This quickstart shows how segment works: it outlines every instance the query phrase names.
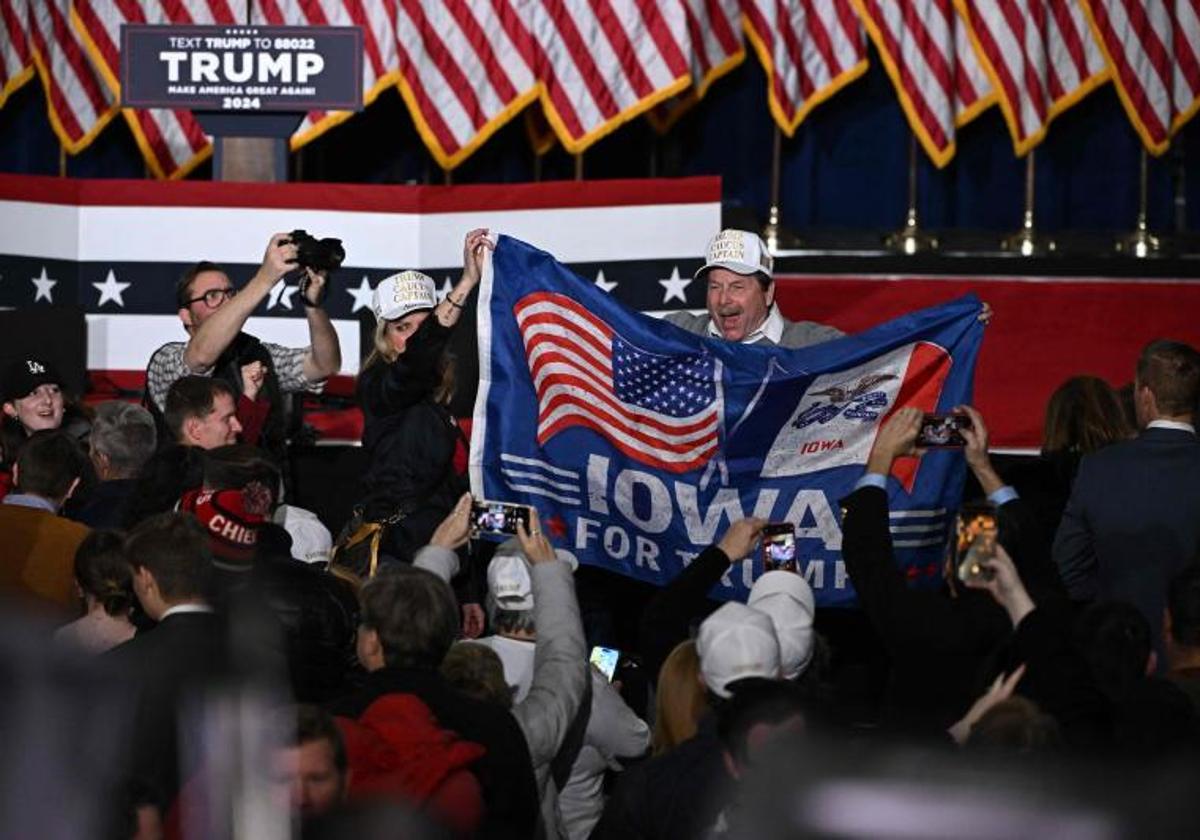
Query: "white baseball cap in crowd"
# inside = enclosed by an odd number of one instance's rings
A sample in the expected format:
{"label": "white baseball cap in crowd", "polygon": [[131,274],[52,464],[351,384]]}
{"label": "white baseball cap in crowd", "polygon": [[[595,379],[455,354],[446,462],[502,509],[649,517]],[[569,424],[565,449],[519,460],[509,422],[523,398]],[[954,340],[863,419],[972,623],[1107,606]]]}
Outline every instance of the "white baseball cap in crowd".
{"label": "white baseball cap in crowd", "polygon": [[695,273],[694,278],[699,279],[704,273],[713,268],[723,268],[742,275],[764,274],[768,279],[773,279],[773,258],[764,242],[756,233],[735,229],[726,229],[717,234],[708,244],[705,264]]}
{"label": "white baseball cap in crowd", "polygon": [[787,571],[776,570],[766,572],[756,580],[751,590],[747,605],[767,615],[771,620],[776,632],[780,649],[782,676],[786,679],[794,679],[804,672],[811,661],[813,652],[813,625],[815,614],[815,600],[811,588],[803,576]]}
{"label": "white baseball cap in crowd", "polygon": [[496,555],[490,563],[487,570],[488,589],[501,608],[517,611],[533,609],[534,603],[531,578],[528,565],[524,558],[518,554],[507,553]]}
{"label": "white baseball cap in crowd", "polygon": [[436,286],[432,278],[421,272],[413,270],[407,270],[389,276],[380,281],[373,293],[372,308],[377,318],[383,320],[394,320],[416,311],[431,309],[437,305]]}
{"label": "white baseball cap in crowd", "polygon": [[[506,554],[517,556],[528,562],[521,548],[519,540],[515,537],[511,537],[497,546],[493,556],[500,556]],[[557,558],[568,565],[573,573],[578,570],[579,562],[576,556],[571,551],[555,547],[554,551]]]}
{"label": "white baseball cap in crowd", "polygon": [[332,536],[329,530],[312,511],[290,505],[281,505],[273,516],[274,521],[285,529],[292,538],[291,554],[294,559],[309,563],[327,563],[331,560]]}
{"label": "white baseball cap in crowd", "polygon": [[700,626],[696,642],[702,676],[706,686],[719,697],[728,698],[732,693],[726,688],[730,682],[752,677],[775,679],[780,677],[780,650],[775,629],[770,618],[765,614],[740,603],[730,601],[710,615]]}

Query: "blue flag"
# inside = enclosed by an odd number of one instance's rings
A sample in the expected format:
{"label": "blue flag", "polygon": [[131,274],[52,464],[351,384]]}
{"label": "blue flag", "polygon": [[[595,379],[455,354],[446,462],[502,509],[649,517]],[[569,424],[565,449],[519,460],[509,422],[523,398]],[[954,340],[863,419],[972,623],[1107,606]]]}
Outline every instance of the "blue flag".
{"label": "blue flag", "polygon": [[[983,334],[974,295],[904,316],[865,332],[797,350],[745,345],[697,335],[628,309],[542,252],[508,236],[500,238],[480,288],[480,384],[472,429],[471,476],[475,497],[534,505],[555,546],[590,564],[658,584],[668,583],[697,554],[720,539],[732,521],[748,515],[795,525],[798,562],[821,606],[848,605],[855,599],[841,560],[840,500],[860,477],[881,422],[902,405],[938,413],[971,401],[974,367]],[[893,541],[898,561],[916,582],[939,580],[943,548],[966,474],[961,453],[937,449],[918,459],[900,459],[888,480]],[[743,600],[763,561],[759,555],[734,564],[713,595]]]}

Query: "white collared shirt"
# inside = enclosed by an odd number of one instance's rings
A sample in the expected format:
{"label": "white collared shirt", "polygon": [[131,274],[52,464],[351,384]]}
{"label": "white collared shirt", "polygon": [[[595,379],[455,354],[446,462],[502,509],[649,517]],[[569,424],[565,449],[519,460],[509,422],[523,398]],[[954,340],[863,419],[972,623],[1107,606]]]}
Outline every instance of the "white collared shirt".
{"label": "white collared shirt", "polygon": [[169,608],[160,616],[159,621],[165,620],[169,616],[177,614],[200,613],[213,613],[214,611],[212,607],[207,604],[196,602],[175,605]]}
{"label": "white collared shirt", "polygon": [[[772,304],[765,319],[757,328],[746,335],[739,343],[746,344],[752,344],[765,339],[774,345],[778,345],[782,339],[785,323],[776,305]],[[711,337],[724,338],[716,323],[710,316],[708,328],[708,333]]]}
{"label": "white collared shirt", "polygon": [[1162,420],[1160,419],[1149,422],[1145,428],[1159,428],[1183,431],[1195,434],[1196,430],[1194,424],[1176,421]]}

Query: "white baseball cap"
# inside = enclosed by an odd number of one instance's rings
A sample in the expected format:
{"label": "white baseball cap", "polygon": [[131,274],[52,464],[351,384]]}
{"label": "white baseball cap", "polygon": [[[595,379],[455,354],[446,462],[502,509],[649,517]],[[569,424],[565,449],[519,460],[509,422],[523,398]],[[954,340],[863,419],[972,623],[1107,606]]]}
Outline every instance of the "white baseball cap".
{"label": "white baseball cap", "polygon": [[751,275],[762,273],[769,279],[773,278],[773,259],[765,243],[756,233],[735,229],[726,229],[717,234],[709,243],[706,252],[706,262],[693,276],[697,279],[711,268],[724,268],[742,275]]}
{"label": "white baseball cap", "polygon": [[437,304],[436,287],[432,278],[421,272],[413,270],[407,270],[389,276],[380,281],[373,294],[372,308],[378,320],[395,320],[412,312],[434,308]]}
{"label": "white baseball cap", "polygon": [[528,564],[523,557],[517,554],[506,553],[496,555],[490,563],[487,572],[488,588],[500,608],[517,611],[534,609],[534,601]]}
{"label": "white baseball cap", "polygon": [[787,571],[775,570],[766,572],[756,580],[751,590],[747,605],[768,615],[774,627],[780,648],[782,676],[787,680],[800,676],[811,662],[813,651],[813,625],[815,613],[815,600],[811,588],[803,576]]}
{"label": "white baseball cap", "polygon": [[701,624],[696,642],[702,677],[707,687],[719,697],[726,698],[732,695],[727,688],[728,684],[738,680],[754,677],[776,679],[780,677],[780,650],[776,632],[771,620],[766,614],[738,602],[729,602],[714,612]]}
{"label": "white baseball cap", "polygon": [[332,547],[332,534],[314,513],[308,510],[290,505],[281,505],[273,516],[274,521],[285,529],[292,538],[291,554],[294,559],[309,563],[329,563]]}

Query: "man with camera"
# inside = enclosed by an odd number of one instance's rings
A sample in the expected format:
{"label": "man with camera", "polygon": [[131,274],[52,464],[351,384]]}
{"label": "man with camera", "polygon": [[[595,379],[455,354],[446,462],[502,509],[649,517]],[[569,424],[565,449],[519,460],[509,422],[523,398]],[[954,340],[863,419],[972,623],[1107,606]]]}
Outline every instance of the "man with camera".
{"label": "man with camera", "polygon": [[[285,422],[282,394],[320,390],[325,380],[341,368],[339,340],[328,315],[322,307],[328,273],[345,257],[338,240],[315,240],[301,230],[291,234],[279,233],[272,235],[259,270],[241,290],[235,289],[222,267],[203,260],[184,273],[177,287],[178,314],[189,337],[188,342],[169,342],[152,355],[147,372],[148,407],[160,413],[165,410],[166,395],[173,382],[186,375],[210,375],[226,380],[238,395],[238,419],[245,430],[243,440],[282,456],[285,443]],[[280,279],[299,268],[305,273],[299,289],[310,331],[310,347],[290,348],[260,341],[241,330],[247,320]]]}

